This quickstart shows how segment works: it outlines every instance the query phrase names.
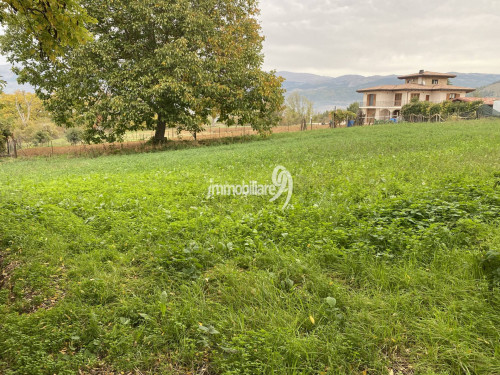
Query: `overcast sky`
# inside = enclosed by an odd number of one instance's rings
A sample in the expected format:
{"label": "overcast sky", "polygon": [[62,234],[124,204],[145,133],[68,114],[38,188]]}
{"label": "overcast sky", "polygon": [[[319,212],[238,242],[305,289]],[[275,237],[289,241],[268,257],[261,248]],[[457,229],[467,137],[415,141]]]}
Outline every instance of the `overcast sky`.
{"label": "overcast sky", "polygon": [[[348,74],[375,75],[412,73],[421,69],[446,72],[453,71],[465,73],[500,73],[500,0],[420,0],[416,1],[400,0],[261,0],[261,22],[266,41],[264,46],[266,70],[302,72],[333,76]],[[5,64],[5,59],[0,55],[0,63]]]}
{"label": "overcast sky", "polygon": [[465,73],[500,73],[500,0],[420,0],[416,1],[400,0],[261,0],[261,23],[266,40],[265,45],[265,69],[273,69],[336,76],[347,74],[360,74],[364,75],[413,73],[421,69],[446,72],[453,71]]}

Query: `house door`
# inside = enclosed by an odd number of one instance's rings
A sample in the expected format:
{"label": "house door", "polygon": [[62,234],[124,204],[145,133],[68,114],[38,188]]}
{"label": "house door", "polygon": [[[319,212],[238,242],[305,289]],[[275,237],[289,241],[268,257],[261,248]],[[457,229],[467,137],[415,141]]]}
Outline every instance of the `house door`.
{"label": "house door", "polygon": [[368,109],[367,112],[367,120],[366,118],[367,124],[373,124],[375,121],[376,109]]}

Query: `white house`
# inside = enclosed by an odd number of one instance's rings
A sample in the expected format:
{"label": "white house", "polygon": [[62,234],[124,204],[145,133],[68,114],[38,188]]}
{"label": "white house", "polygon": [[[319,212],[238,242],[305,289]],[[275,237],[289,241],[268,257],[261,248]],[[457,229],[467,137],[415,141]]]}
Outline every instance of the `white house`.
{"label": "white house", "polygon": [[365,117],[365,123],[370,124],[377,120],[387,120],[398,118],[401,114],[402,107],[415,99],[435,103],[439,103],[465,96],[468,93],[476,90],[472,88],[454,86],[449,84],[449,79],[457,77],[452,74],[432,72],[422,70],[418,73],[397,77],[405,82],[404,84],[379,86],[357,90],[357,92],[364,94],[363,102],[360,107]]}

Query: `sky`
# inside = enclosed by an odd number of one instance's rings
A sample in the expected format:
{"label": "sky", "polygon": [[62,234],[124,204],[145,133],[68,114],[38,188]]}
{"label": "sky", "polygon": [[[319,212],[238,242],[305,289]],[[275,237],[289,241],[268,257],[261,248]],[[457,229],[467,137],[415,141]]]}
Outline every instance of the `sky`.
{"label": "sky", "polygon": [[[500,0],[420,0],[416,1],[400,0],[260,0],[260,21],[266,40],[264,44],[265,69],[334,76],[349,74],[372,75],[405,74],[423,69],[431,71],[471,73],[500,73]],[[5,58],[0,56],[0,64],[6,64]]]}
{"label": "sky", "polygon": [[266,40],[264,45],[265,69],[317,74],[329,76],[338,76],[347,74],[380,75],[414,73],[421,69],[442,72],[481,73],[500,73],[500,0],[420,0],[416,1],[400,0],[261,0],[260,5],[261,10],[260,21]]}

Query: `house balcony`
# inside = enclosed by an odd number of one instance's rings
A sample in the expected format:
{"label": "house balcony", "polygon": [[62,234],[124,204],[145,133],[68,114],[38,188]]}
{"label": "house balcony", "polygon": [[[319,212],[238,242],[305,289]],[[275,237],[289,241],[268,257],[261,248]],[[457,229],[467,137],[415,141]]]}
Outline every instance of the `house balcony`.
{"label": "house balcony", "polygon": [[[409,103],[405,100],[382,101],[368,102],[359,102],[360,108],[367,109],[387,108],[388,109],[400,109],[405,105]],[[430,100],[432,101],[426,101],[428,102],[438,104],[442,102]]]}
{"label": "house balcony", "polygon": [[400,109],[405,103],[404,104],[401,100],[398,100],[394,101],[385,101],[365,102],[360,102],[360,108],[389,108]]}

